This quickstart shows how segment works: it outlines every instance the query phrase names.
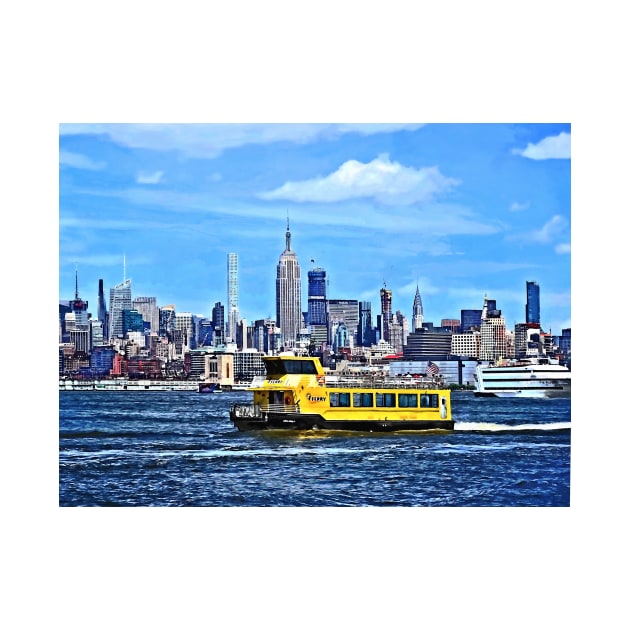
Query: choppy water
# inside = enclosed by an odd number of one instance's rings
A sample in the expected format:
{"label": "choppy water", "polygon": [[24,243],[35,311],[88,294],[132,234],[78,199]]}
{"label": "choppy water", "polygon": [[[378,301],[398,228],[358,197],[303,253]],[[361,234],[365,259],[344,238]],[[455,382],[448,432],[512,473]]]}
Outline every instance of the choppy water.
{"label": "choppy water", "polygon": [[568,506],[570,502],[570,400],[500,399],[476,398],[469,392],[454,392],[451,397],[456,430],[450,434],[244,433],[237,431],[229,420],[230,405],[251,400],[250,393],[199,394],[195,392],[59,392],[59,506]]}

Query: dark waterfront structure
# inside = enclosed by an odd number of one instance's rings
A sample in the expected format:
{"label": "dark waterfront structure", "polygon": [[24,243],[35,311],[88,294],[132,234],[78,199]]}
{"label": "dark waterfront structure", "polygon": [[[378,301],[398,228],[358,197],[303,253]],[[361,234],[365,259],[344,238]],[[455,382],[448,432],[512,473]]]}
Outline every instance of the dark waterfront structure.
{"label": "dark waterfront structure", "polygon": [[526,317],[525,319],[526,323],[533,323],[540,324],[540,289],[538,283],[531,281],[526,281]]}

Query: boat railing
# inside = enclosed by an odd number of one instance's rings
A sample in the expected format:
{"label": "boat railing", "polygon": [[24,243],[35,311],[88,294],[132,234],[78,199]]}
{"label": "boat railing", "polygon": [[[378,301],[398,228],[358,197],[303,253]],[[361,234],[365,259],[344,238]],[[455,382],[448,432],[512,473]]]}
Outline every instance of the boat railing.
{"label": "boat railing", "polygon": [[343,388],[347,389],[351,388],[372,389],[434,389],[443,387],[443,379],[439,377],[435,378],[407,378],[403,377],[399,378],[385,377],[341,377],[334,380],[326,380],[326,388]]}
{"label": "boat railing", "polygon": [[299,405],[289,404],[291,405],[279,404],[235,404],[232,408],[235,416],[241,418],[259,418],[266,413],[300,413],[300,409]]}
{"label": "boat railing", "polygon": [[274,404],[271,403],[267,404],[263,404],[259,405],[260,409],[263,413],[300,413],[300,409],[299,405],[291,404]]}

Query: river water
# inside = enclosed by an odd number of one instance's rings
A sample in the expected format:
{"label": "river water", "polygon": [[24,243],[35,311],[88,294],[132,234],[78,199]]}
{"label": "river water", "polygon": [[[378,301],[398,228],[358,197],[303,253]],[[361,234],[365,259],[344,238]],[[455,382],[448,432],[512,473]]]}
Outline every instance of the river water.
{"label": "river water", "polygon": [[470,392],[453,392],[452,403],[455,431],[447,434],[247,433],[236,431],[229,419],[229,407],[236,402],[248,402],[252,396],[248,392],[205,394],[193,392],[59,392],[59,506],[341,507],[382,506],[414,507],[449,506],[469,507],[570,506],[571,416],[570,398],[553,400],[477,398]]}

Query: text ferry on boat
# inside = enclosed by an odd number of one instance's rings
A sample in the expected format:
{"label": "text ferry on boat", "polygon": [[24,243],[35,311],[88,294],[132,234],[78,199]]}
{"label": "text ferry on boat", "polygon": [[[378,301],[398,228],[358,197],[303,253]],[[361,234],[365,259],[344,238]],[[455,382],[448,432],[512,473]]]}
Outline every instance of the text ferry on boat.
{"label": "text ferry on boat", "polygon": [[263,358],[267,374],[262,385],[253,387],[253,404],[234,404],[230,411],[230,419],[240,431],[276,429],[304,430],[319,429],[388,432],[392,431],[453,430],[454,423],[451,417],[450,391],[444,388],[442,379],[438,377],[415,378],[411,377],[356,376],[327,381],[319,359],[314,357],[276,356]]}

